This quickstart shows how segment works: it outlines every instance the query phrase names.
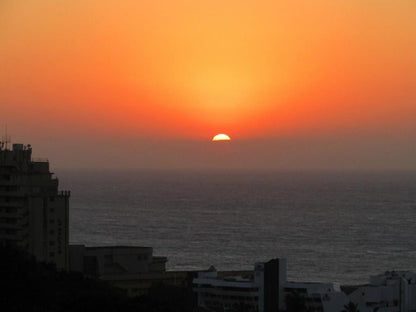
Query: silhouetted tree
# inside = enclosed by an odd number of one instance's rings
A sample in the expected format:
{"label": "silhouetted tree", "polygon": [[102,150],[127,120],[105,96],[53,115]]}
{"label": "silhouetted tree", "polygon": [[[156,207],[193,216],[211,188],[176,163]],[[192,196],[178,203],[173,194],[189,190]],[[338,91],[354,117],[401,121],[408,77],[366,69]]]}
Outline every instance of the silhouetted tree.
{"label": "silhouetted tree", "polygon": [[16,312],[22,311],[63,312],[80,312],[87,311],[114,312],[118,311],[129,312],[190,312],[198,310],[194,304],[194,294],[191,289],[185,288],[162,286],[151,289],[148,295],[140,298],[130,298],[121,290],[101,280],[86,278],[80,273],[57,271],[53,264],[39,263],[31,256],[23,251],[16,249],[0,247],[0,269],[1,283],[4,287],[0,295],[0,303],[1,311]]}
{"label": "silhouetted tree", "polygon": [[152,287],[147,295],[142,296],[136,299],[140,303],[147,307],[148,311],[155,311],[178,312],[191,312],[196,310],[196,293],[190,288],[183,288],[179,287],[160,284],[160,285]]}
{"label": "silhouetted tree", "polygon": [[285,298],[286,307],[286,311],[289,312],[307,312],[306,303],[306,301],[304,297],[297,292],[295,291],[287,294]]}
{"label": "silhouetted tree", "polygon": [[347,305],[344,305],[344,310],[343,308],[342,312],[359,312],[358,308],[358,304],[354,304],[354,303],[350,301]]}

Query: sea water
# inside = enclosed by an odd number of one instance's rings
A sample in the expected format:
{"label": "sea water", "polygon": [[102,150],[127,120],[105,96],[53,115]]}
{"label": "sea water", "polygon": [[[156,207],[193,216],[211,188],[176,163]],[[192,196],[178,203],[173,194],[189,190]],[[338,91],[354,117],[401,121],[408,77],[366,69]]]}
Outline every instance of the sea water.
{"label": "sea water", "polygon": [[222,170],[214,171],[148,171],[140,170],[100,171],[62,170],[57,172],[61,189],[71,190],[70,207],[70,243],[91,246],[106,246],[121,245],[154,247],[154,255],[168,257],[168,270],[203,270],[213,265],[220,270],[250,270],[255,263],[279,257],[287,258],[288,280],[332,282],[339,284],[363,283],[372,275],[382,273],[387,270],[416,270],[416,172],[325,172],[303,171],[293,172],[241,171]]}

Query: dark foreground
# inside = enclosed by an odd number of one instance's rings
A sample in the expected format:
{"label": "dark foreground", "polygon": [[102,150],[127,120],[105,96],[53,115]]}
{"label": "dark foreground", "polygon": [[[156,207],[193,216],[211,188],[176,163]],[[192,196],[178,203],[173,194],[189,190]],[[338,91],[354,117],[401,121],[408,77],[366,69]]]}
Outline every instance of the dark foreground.
{"label": "dark foreground", "polygon": [[44,312],[53,311],[126,311],[144,311],[189,312],[197,311],[195,297],[191,289],[187,289],[161,285],[152,289],[148,295],[136,298],[129,298],[120,290],[115,288],[103,281],[95,279],[85,278],[81,273],[67,272],[58,272],[52,264],[40,263],[36,262],[33,257],[19,250],[0,247],[0,279],[3,289],[0,294],[0,311],[40,311]]}

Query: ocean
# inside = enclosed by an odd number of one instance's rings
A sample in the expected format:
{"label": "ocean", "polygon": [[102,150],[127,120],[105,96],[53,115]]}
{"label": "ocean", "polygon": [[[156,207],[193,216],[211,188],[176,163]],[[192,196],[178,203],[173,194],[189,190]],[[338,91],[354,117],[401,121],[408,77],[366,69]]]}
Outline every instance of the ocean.
{"label": "ocean", "polygon": [[288,280],[332,282],[336,285],[345,284],[365,283],[370,275],[378,274],[388,270],[416,270],[416,172],[379,172],[255,171],[210,170],[202,171],[152,171],[128,170],[82,171],[57,170],[61,190],[71,190],[70,207],[70,243],[91,246],[107,246],[120,245],[153,247],[154,255],[168,257],[167,270],[205,270],[212,264],[219,270],[251,270],[255,263],[278,257],[287,258]]}

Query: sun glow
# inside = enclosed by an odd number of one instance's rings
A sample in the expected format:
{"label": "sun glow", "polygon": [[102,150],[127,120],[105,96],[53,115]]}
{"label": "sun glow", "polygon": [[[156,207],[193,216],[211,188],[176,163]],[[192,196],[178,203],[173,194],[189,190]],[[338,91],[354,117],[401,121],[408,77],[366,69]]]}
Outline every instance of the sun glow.
{"label": "sun glow", "polygon": [[231,139],[228,135],[224,134],[218,134],[214,136],[212,140],[213,141],[230,141]]}
{"label": "sun glow", "polygon": [[404,129],[413,129],[416,112],[414,87],[416,83],[416,28],[414,24],[416,1],[378,1],[376,6],[372,0],[350,1],[277,1],[259,0],[225,1],[217,0],[105,1],[99,0],[58,2],[49,0],[0,1],[0,128],[4,119],[11,125],[26,124],[25,130],[34,129],[41,135],[49,135],[48,129],[37,125],[48,124],[59,137],[76,136],[95,139],[102,137],[140,139],[209,140],[216,131],[231,131],[239,139],[319,136],[328,132],[332,135],[351,133],[382,133],[392,126],[400,136]]}

